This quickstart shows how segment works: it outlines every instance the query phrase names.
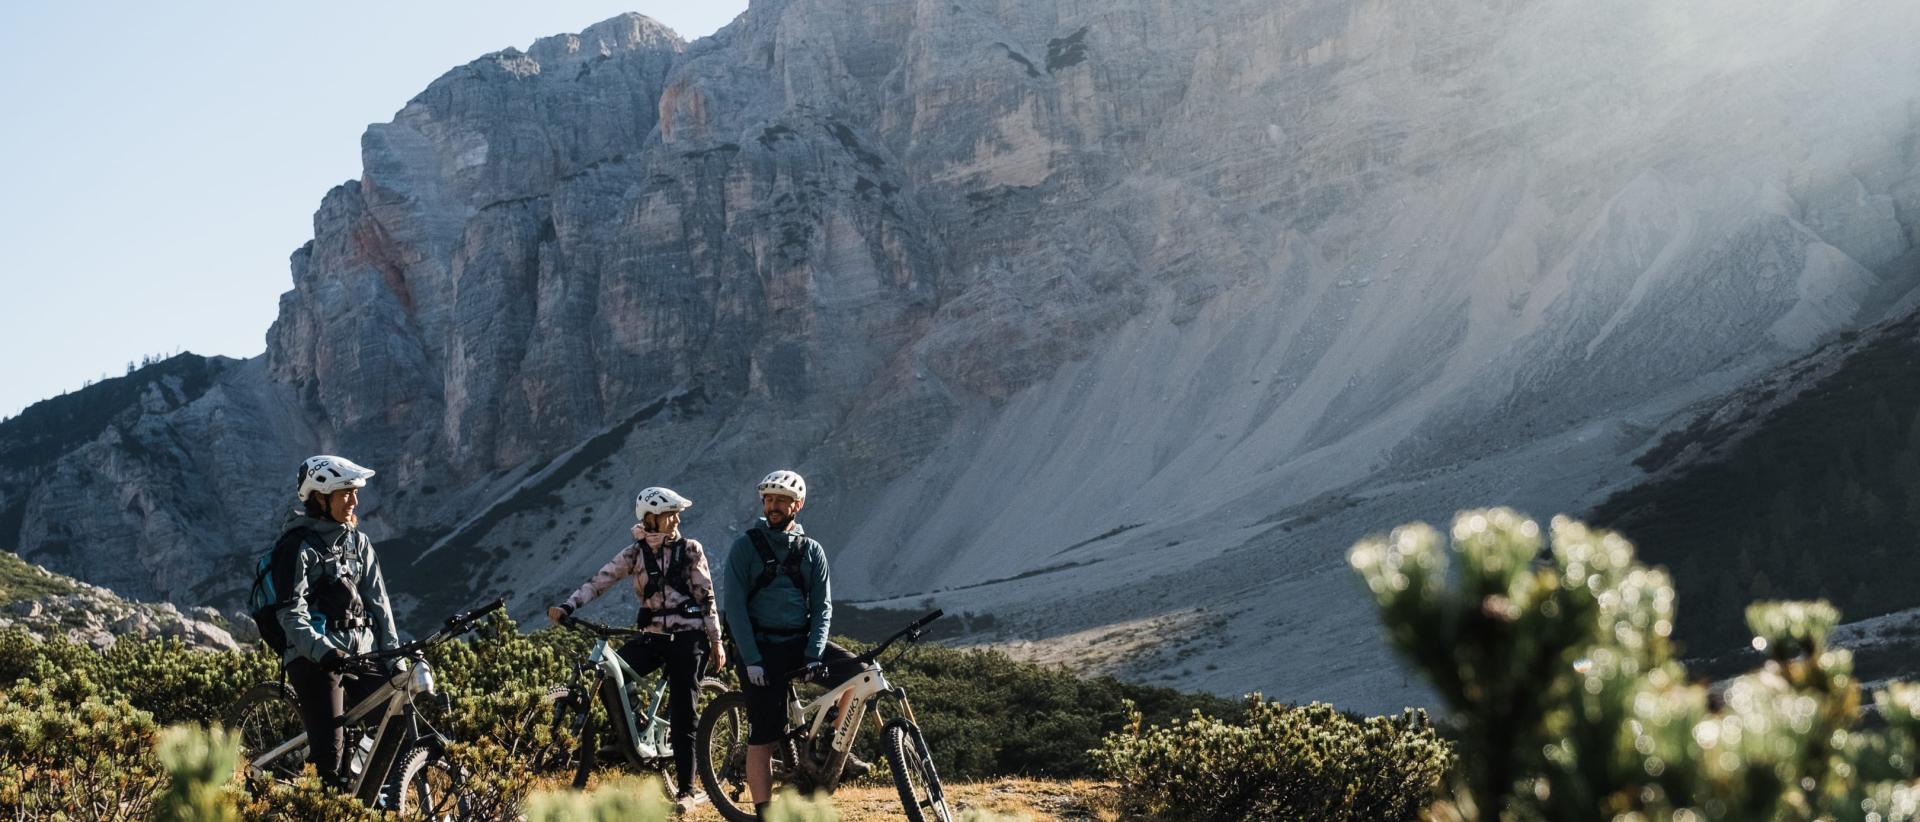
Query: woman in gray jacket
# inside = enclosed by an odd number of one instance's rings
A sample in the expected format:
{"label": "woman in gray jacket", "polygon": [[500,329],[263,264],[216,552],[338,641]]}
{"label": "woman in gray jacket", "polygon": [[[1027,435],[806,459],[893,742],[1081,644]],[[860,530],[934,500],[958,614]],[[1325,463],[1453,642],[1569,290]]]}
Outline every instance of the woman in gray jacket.
{"label": "woman in gray jacket", "polygon": [[342,673],[343,664],[353,655],[396,647],[399,643],[384,582],[371,541],[357,527],[358,491],[375,472],[341,457],[325,455],[308,458],[302,465],[297,496],[301,506],[289,513],[272,556],[270,570],[276,591],[283,592],[277,618],[288,642],[282,661],[296,696],[310,746],[311,760],[322,779],[336,786],[345,784],[347,761],[343,754],[345,709],[376,689],[380,683],[370,678],[347,679]]}

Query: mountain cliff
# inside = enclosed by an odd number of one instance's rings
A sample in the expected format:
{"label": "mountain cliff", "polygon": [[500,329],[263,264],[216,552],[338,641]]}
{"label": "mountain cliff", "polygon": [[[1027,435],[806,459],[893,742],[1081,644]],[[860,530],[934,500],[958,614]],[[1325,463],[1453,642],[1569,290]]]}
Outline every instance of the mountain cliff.
{"label": "mountain cliff", "polygon": [[776,466],[802,470],[815,490],[804,519],[833,552],[837,598],[872,608],[938,604],[995,617],[983,640],[1135,676],[1376,710],[1422,699],[1383,650],[1341,555],[1363,533],[1481,503],[1578,512],[1645,477],[1633,461],[1704,406],[1849,331],[1909,311],[1920,187],[1920,7],[1890,0],[1803,3],[1762,15],[1733,0],[1692,3],[1331,0],[1077,3],[1066,0],[770,0],[694,43],[636,14],[483,57],[442,77],[363,139],[364,174],[325,195],[260,359],[225,364],[196,390],[110,399],[111,423],[4,462],[0,506],[23,556],[132,594],[227,607],[244,593],[244,556],[264,547],[305,453],[339,452],[381,471],[361,510],[397,593],[419,619],[495,593],[530,615],[620,547],[634,488],[666,482],[696,500],[688,530],[722,547],[752,513],[752,480]]}

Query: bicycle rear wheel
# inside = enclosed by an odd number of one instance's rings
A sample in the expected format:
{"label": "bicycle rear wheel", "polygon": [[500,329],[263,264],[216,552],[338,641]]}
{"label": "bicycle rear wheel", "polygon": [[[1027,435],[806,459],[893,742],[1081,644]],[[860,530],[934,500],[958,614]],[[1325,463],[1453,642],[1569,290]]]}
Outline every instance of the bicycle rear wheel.
{"label": "bicycle rear wheel", "polygon": [[924,740],[918,728],[904,718],[895,718],[884,726],[883,745],[905,813],[910,822],[925,822],[929,820],[952,822],[954,816],[944,797],[943,788]]}
{"label": "bicycle rear wheel", "polygon": [[[721,816],[730,822],[753,822],[757,819],[746,780],[747,739],[749,730],[746,695],[738,691],[727,691],[713,697],[702,711],[696,737],[697,770],[704,790]],[[770,764],[771,793],[777,793],[782,786],[798,786],[795,749],[791,741],[778,745]]]}
{"label": "bicycle rear wheel", "polygon": [[[265,752],[304,732],[295,694],[286,683],[276,681],[258,683],[250,688],[227,710],[224,720],[226,725],[240,734],[242,755],[248,763]],[[297,777],[309,758],[310,748],[303,746],[282,755],[266,765],[263,775],[276,780],[291,780]]]}

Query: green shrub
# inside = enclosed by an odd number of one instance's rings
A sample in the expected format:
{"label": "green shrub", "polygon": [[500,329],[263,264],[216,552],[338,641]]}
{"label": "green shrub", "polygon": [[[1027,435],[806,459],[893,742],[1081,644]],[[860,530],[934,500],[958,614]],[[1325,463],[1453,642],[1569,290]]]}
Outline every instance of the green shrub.
{"label": "green shrub", "polygon": [[[889,660],[888,675],[909,691],[942,774],[955,781],[1004,774],[1081,777],[1095,774],[1089,754],[1105,734],[1125,727],[1131,703],[1151,722],[1170,721],[1197,709],[1227,719],[1243,710],[1234,701],[1100,679],[1084,679],[1060,669],[1015,662],[999,653],[919,646],[904,657]],[[0,682],[30,680],[45,699],[120,711],[123,722],[143,723],[146,755],[127,778],[163,781],[151,748],[156,725],[215,722],[247,686],[279,677],[278,662],[261,650],[227,653],[188,648],[176,641],[124,640],[104,652],[57,637],[42,643],[20,630],[0,630]],[[568,681],[591,642],[576,632],[550,628],[523,634],[505,615],[496,615],[467,641],[445,643],[428,654],[441,691],[449,697],[450,711],[432,702],[420,704],[421,714],[458,743],[449,753],[476,778],[476,818],[508,818],[527,796],[527,775],[519,762],[527,747],[528,719],[551,686]],[[324,819],[359,807],[350,799],[324,792],[317,782],[252,786],[240,807],[243,818]],[[202,768],[215,740],[182,736],[178,768]],[[869,735],[863,755],[881,761]],[[536,737],[549,731],[538,722],[531,728]]]}
{"label": "green shrub", "polygon": [[1421,711],[1409,710],[1396,717],[1356,718],[1319,703],[1299,708],[1252,696],[1248,698],[1244,722],[1225,722],[1196,712],[1190,719],[1165,727],[1144,728],[1137,713],[1132,731],[1110,735],[1094,755],[1104,769],[1122,784],[1124,802],[1137,811],[1163,818],[1222,820],[1263,819],[1363,820],[1412,820],[1427,805],[1447,768],[1449,752]]}
{"label": "green shrub", "polygon": [[309,764],[300,777],[290,783],[275,782],[250,786],[253,799],[244,808],[244,817],[262,822],[386,822],[392,815],[372,811],[352,796],[325,786]]}
{"label": "green shrub", "polygon": [[278,662],[263,651],[229,652],[190,648],[177,640],[122,640],[104,651],[60,638],[40,642],[19,628],[0,630],[0,683],[25,679],[39,683],[60,698],[76,702],[93,696],[107,701],[123,700],[148,713],[160,724],[214,721],[246,688],[259,681],[278,678]]}
{"label": "green shrub", "polygon": [[246,689],[256,683],[279,677],[279,662],[265,652],[251,651],[238,653],[189,648],[177,640],[120,641],[103,652],[94,673],[103,693],[126,699],[134,706],[152,713],[155,721],[164,724],[217,720]]}
{"label": "green shrub", "polygon": [[533,778],[524,757],[490,738],[482,737],[473,742],[456,742],[449,748],[448,755],[452,763],[466,774],[465,788],[468,792],[468,822],[510,822],[518,818],[531,792]]}
{"label": "green shrub", "polygon": [[1505,509],[1462,513],[1451,528],[1451,545],[1433,528],[1415,524],[1357,545],[1350,556],[1376,602],[1391,643],[1424,674],[1459,722],[1460,763],[1451,799],[1430,809],[1435,819],[1889,820],[1913,818],[1920,747],[1920,690],[1900,685],[1873,695],[1887,724],[1882,731],[1861,727],[1859,690],[1849,652],[1825,647],[1838,613],[1825,603],[1757,603],[1746,610],[1747,623],[1768,657],[1760,670],[1731,680],[1716,692],[1690,680],[1668,647],[1676,606],[1666,573],[1639,565],[1627,540],[1556,517],[1548,539],[1537,524]]}
{"label": "green shrub", "polygon": [[544,690],[567,679],[572,673],[574,664],[583,657],[591,643],[578,633],[551,627],[530,633],[520,633],[514,621],[502,613],[496,613],[484,621],[468,641],[444,643],[429,652],[428,658],[443,689],[459,697],[465,695],[496,694],[513,690]]}
{"label": "green shrub", "polygon": [[1233,700],[1123,682],[1107,677],[1087,679],[1061,669],[1015,661],[999,652],[920,646],[887,667],[889,680],[906,690],[942,775],[961,781],[1004,775],[1075,778],[1097,775],[1089,750],[1099,747],[1104,736],[1127,726],[1130,710],[1137,708],[1149,722],[1168,722],[1198,709],[1223,718],[1237,715],[1242,708]]}
{"label": "green shrub", "polygon": [[168,788],[159,803],[155,818],[164,822],[240,822],[240,806],[244,798],[238,789],[237,777],[240,760],[240,736],[217,728],[208,730],[190,726],[173,726],[161,732],[157,753],[168,774]]}
{"label": "green shrub", "polygon": [[611,781],[588,792],[561,790],[540,791],[531,796],[526,803],[526,822],[662,822],[670,817],[671,807],[657,779],[624,778]]}
{"label": "green shrub", "polygon": [[123,701],[105,702],[93,698],[76,703],[60,698],[48,690],[22,682],[0,693],[0,817],[19,820],[103,820],[147,817],[167,781],[154,752],[157,729],[149,716]]}

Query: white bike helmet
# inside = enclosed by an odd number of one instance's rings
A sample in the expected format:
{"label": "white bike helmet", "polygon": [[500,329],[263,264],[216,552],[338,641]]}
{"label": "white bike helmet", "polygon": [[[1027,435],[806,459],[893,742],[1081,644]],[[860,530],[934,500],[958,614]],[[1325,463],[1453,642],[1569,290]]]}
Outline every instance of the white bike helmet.
{"label": "white bike helmet", "polygon": [[777,470],[766,476],[758,485],[758,493],[763,494],[777,494],[802,500],[806,498],[806,482],[798,473],[788,470]]}
{"label": "white bike helmet", "polygon": [[692,501],[670,489],[662,487],[649,487],[644,489],[636,496],[634,509],[636,520],[644,520],[646,515],[685,511],[694,505]]}
{"label": "white bike helmet", "polygon": [[339,456],[317,455],[304,460],[299,472],[298,501],[305,502],[314,491],[327,494],[344,489],[365,487],[367,478],[374,476],[376,472]]}

